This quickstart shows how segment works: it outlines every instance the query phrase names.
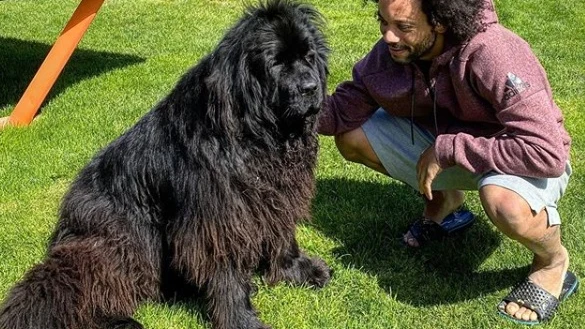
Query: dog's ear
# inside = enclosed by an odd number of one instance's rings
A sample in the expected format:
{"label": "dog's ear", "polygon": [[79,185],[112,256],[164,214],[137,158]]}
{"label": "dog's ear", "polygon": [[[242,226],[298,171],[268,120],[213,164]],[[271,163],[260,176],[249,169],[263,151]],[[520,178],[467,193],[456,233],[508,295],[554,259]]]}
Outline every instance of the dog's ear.
{"label": "dog's ear", "polygon": [[238,70],[239,74],[236,76],[235,85],[237,92],[240,96],[242,104],[250,104],[247,106],[252,108],[244,109],[243,110],[248,112],[255,108],[263,106],[267,98],[267,88],[271,83],[268,71],[264,62],[259,60],[253,61],[249,58],[249,54],[242,54],[239,59],[238,66]]}
{"label": "dog's ear", "polygon": [[235,88],[242,118],[246,132],[258,136],[262,135],[268,126],[275,126],[277,120],[273,103],[277,103],[277,88],[275,79],[270,72],[269,63],[266,58],[250,58],[250,53],[245,53],[240,58],[238,74],[235,83]]}
{"label": "dog's ear", "polygon": [[234,71],[227,65],[225,60],[219,60],[225,64],[218,63],[217,58],[210,58],[211,63],[209,65],[210,71],[208,76],[204,79],[207,95],[203,95],[207,97],[207,112],[205,116],[207,126],[213,130],[221,134],[231,135],[231,133],[236,133],[236,118],[234,105],[233,92],[231,89],[233,83],[230,72]]}
{"label": "dog's ear", "polygon": [[212,129],[221,133],[226,133],[230,136],[238,136],[244,131],[248,134],[261,134],[265,127],[266,123],[275,122],[275,117],[271,110],[270,102],[273,96],[271,90],[275,85],[264,60],[256,60],[253,65],[248,53],[241,48],[235,49],[227,44],[224,48],[219,47],[210,59],[209,74],[205,79],[208,103],[206,117],[209,125]]}

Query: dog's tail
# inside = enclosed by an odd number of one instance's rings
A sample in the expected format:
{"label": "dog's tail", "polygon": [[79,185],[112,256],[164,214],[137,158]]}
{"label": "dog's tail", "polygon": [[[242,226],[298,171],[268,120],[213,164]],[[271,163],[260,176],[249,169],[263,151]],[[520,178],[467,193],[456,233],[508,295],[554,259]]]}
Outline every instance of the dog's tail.
{"label": "dog's tail", "polygon": [[35,266],[25,276],[22,281],[12,288],[4,302],[0,307],[0,329],[142,329],[144,328],[130,317],[142,299],[156,298],[158,285],[154,276],[149,277],[150,271],[145,271],[144,263],[140,262],[141,254],[136,253],[119,241],[111,243],[102,238],[90,238],[71,241],[53,246],[44,262]]}

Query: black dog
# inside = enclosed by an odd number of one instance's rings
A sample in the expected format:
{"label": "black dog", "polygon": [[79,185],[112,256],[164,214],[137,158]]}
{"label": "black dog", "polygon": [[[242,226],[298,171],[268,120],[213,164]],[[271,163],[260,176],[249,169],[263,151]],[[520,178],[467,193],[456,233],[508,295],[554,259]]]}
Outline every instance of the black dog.
{"label": "black dog", "polygon": [[330,280],[330,270],[321,259],[308,257],[300,251],[295,238],[295,223],[308,217],[314,190],[314,172],[319,142],[315,131],[316,119],[326,92],[326,58],[328,51],[320,27],[323,20],[313,7],[284,0],[272,0],[247,10],[244,16],[227,33],[216,49],[185,75],[170,94],[128,131],[98,154],[80,173],[62,202],[59,221],[51,239],[46,259],[27,273],[22,281],[11,290],[0,310],[0,329],[84,329],[143,328],[131,317],[141,301],[162,299],[164,293],[182,283],[202,293],[208,301],[209,315],[215,329],[266,328],[257,317],[250,301],[251,277],[258,270],[271,285],[281,280],[318,287],[324,286]]}

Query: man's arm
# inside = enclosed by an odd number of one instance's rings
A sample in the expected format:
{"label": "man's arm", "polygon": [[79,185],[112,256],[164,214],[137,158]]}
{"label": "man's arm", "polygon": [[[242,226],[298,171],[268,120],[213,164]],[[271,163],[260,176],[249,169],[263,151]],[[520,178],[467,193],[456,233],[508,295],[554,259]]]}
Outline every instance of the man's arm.
{"label": "man's arm", "polygon": [[479,48],[470,59],[468,66],[470,70],[469,80],[477,92],[492,105],[497,118],[505,128],[501,135],[490,137],[478,137],[468,134],[442,135],[437,138],[435,149],[439,163],[443,168],[457,164],[474,173],[484,173],[490,171],[533,177],[553,177],[560,176],[564,170],[567,159],[569,138],[563,126],[562,114],[554,102],[546,75],[538,60],[525,42],[510,32],[506,32],[508,39],[492,44],[488,43]]}
{"label": "man's arm", "polygon": [[376,71],[382,61],[379,54],[381,46],[377,43],[370,53],[369,53],[353,67],[352,74],[352,80],[344,82],[338,85],[334,93],[326,99],[324,108],[320,115],[318,130],[320,134],[327,135],[337,135],[357,128],[361,126],[380,106],[372,97],[367,87],[362,78],[369,71]]}

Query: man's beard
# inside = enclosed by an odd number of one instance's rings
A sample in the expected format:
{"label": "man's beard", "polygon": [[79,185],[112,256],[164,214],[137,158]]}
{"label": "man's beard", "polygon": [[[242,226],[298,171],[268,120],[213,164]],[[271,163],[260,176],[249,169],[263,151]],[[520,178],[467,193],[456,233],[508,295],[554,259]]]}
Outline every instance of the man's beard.
{"label": "man's beard", "polygon": [[434,46],[437,39],[437,34],[434,32],[429,35],[430,36],[419,43],[413,47],[408,47],[409,55],[405,58],[393,58],[395,62],[403,64],[407,64],[417,60],[431,52],[431,51]]}

